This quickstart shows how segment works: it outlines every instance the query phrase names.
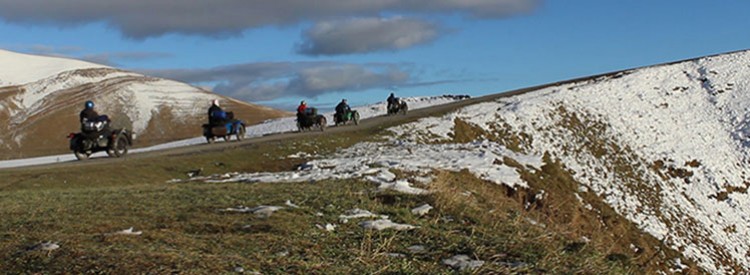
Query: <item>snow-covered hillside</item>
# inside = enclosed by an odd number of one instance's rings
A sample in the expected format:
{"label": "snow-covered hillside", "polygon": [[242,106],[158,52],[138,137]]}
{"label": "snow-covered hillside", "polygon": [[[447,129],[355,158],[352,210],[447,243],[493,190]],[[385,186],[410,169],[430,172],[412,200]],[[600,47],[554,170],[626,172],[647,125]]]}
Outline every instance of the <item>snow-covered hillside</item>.
{"label": "snow-covered hillside", "polygon": [[[545,88],[524,94],[470,106],[441,117],[433,117],[392,128],[384,136],[385,141],[359,144],[330,156],[316,156],[299,170],[280,173],[240,173],[198,177],[191,180],[215,182],[305,181],[329,178],[362,178],[385,185],[409,189],[411,183],[429,182],[430,171],[440,169],[456,171],[466,169],[480,178],[518,188],[528,186],[518,174],[521,169],[539,170],[545,154],[562,163],[578,183],[579,202],[583,194],[593,193],[643,230],[711,273],[750,273],[750,195],[746,192],[750,184],[750,139],[750,51],[744,51],[672,64],[642,68],[607,76]],[[391,170],[416,171],[417,177],[400,179]],[[677,271],[684,266],[676,258],[672,264]],[[582,205],[586,209],[598,212],[589,205]]]}
{"label": "snow-covered hillside", "polygon": [[140,138],[139,145],[148,145],[190,137],[200,130],[200,124],[205,121],[205,111],[212,99],[220,99],[225,106],[252,123],[283,116],[284,112],[235,100],[183,83],[148,76],[81,61],[59,58],[27,55],[0,50],[0,60],[4,66],[0,70],[0,151],[4,159],[63,152],[66,147],[64,141],[48,138],[52,136],[62,136],[79,128],[77,115],[86,100],[94,100],[98,112],[109,115],[113,120],[115,127],[132,129]]}
{"label": "snow-covered hillside", "polygon": [[80,69],[99,68],[108,68],[107,66],[81,61],[71,59],[31,55],[12,52],[0,49],[0,78],[0,86],[8,86],[19,85],[35,81],[56,75],[63,72]]}
{"label": "snow-covered hillside", "polygon": [[643,230],[666,242],[713,273],[750,272],[750,266],[750,219],[749,172],[750,96],[750,52],[745,51],[670,65],[638,69],[619,76],[549,88],[536,92],[462,110],[454,116],[490,131],[498,123],[506,124],[508,130],[530,136],[524,144],[524,151],[538,153],[549,152],[571,169],[583,188],[592,190]]}

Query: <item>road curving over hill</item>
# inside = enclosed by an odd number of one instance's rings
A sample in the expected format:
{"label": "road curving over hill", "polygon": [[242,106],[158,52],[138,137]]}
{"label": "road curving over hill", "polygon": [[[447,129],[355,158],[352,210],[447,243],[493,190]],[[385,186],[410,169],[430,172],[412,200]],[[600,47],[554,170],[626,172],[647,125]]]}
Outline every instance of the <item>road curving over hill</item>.
{"label": "road curving over hill", "polygon": [[[335,127],[327,127],[324,132],[317,131],[301,132],[289,132],[273,134],[260,137],[247,138],[241,141],[222,142],[211,144],[204,144],[137,153],[132,153],[123,158],[96,157],[85,161],[73,161],[8,168],[0,168],[0,171],[15,171],[43,169],[57,167],[83,167],[105,165],[118,162],[177,155],[196,154],[205,152],[229,150],[233,148],[259,144],[266,142],[286,140],[315,135],[334,135],[338,133],[354,131],[367,131],[377,127],[385,128],[416,120],[423,117],[441,115],[474,104],[495,100],[499,98],[514,96],[549,87],[571,83],[582,82],[604,78],[618,78],[638,68],[628,69],[556,82],[472,98],[425,108],[411,110],[405,115],[386,116],[382,115],[361,120],[358,126],[348,125]],[[700,58],[689,59],[648,66],[642,68],[666,65],[695,60]]]}
{"label": "road curving over hill", "polygon": [[122,158],[96,157],[82,161],[72,161],[7,168],[1,168],[2,171],[30,171],[50,168],[81,167],[92,167],[127,161],[162,157],[167,156],[198,154],[205,152],[221,151],[268,142],[279,141],[317,135],[334,135],[338,133],[354,131],[367,131],[377,128],[385,128],[413,121],[425,117],[441,115],[471,105],[526,93],[548,87],[569,83],[591,80],[604,77],[617,77],[630,71],[624,70],[558,82],[472,98],[424,108],[411,110],[405,115],[381,115],[361,120],[358,125],[330,126],[323,131],[287,132],[267,135],[259,137],[247,138],[240,141],[220,142],[212,144],[203,144],[136,153],[132,153]]}

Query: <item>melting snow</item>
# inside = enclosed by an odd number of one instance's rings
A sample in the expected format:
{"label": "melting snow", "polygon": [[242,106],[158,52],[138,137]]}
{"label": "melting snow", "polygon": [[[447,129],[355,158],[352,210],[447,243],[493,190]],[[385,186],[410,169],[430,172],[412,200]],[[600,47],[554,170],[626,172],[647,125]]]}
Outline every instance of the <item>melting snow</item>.
{"label": "melting snow", "polygon": [[[335,154],[310,161],[310,170],[281,173],[236,174],[228,181],[285,181],[348,178],[365,178],[379,182],[395,183],[400,180],[389,174],[391,169],[426,175],[433,169],[457,171],[465,169],[482,179],[511,186],[527,187],[513,168],[495,162],[508,156],[526,167],[538,168],[542,165],[541,156],[547,153],[560,160],[581,185],[579,192],[593,192],[643,230],[692,259],[709,273],[732,273],[732,264],[750,271],[750,260],[747,256],[750,246],[746,239],[750,232],[750,166],[750,66],[750,51],[745,51],[674,64],[644,68],[606,77],[540,89],[533,92],[470,106],[441,117],[428,118],[389,129],[394,137],[385,142],[359,144]],[[484,140],[462,144],[451,143],[455,132],[453,121],[458,119],[494,135],[500,129],[513,135],[530,137],[521,144],[521,153],[514,152],[497,143]],[[627,175],[615,170],[623,168],[631,171]]]}
{"label": "melting snow", "polygon": [[380,215],[374,214],[369,211],[356,208],[357,209],[348,210],[346,213],[339,216],[339,220],[343,223],[347,223],[349,220],[361,218],[375,218],[388,219],[388,216],[384,215]]}
{"label": "melting snow", "polygon": [[433,208],[432,206],[428,204],[424,204],[411,210],[412,213],[418,216],[423,216],[427,214]]}
{"label": "melting snow", "polygon": [[235,208],[228,208],[221,210],[224,212],[229,212],[250,213],[254,214],[257,216],[266,218],[271,216],[275,212],[284,208],[279,206],[268,206],[263,205],[252,208],[249,208],[244,206],[240,206]]}
{"label": "melting snow", "polygon": [[[746,240],[750,232],[750,198],[747,189],[750,185],[750,83],[750,52],[745,51],[674,64],[637,69],[617,75],[540,89],[533,92],[470,106],[441,117],[429,118],[389,129],[393,136],[385,141],[360,143],[329,156],[317,156],[306,164],[309,169],[277,173],[234,173],[190,179],[209,182],[299,182],[326,179],[365,178],[381,184],[405,187],[409,190],[418,190],[409,182],[421,181],[435,169],[458,171],[465,169],[483,180],[516,187],[528,187],[514,168],[496,161],[508,157],[524,166],[539,169],[544,153],[560,160],[581,185],[579,192],[593,192],[639,227],[695,261],[709,273],[731,273],[730,261],[750,272],[750,244]],[[461,144],[451,143],[456,118],[490,133],[497,133],[498,128],[532,137],[523,144],[522,153],[515,152],[497,143],[485,140]],[[248,137],[294,130],[293,118],[284,118],[248,128]],[[202,137],[145,149],[144,151],[203,143]],[[382,105],[358,110],[363,118],[371,114],[383,114]],[[399,179],[391,170],[412,172],[423,179]],[[630,169],[632,176],[626,177],[614,170],[616,165]],[[52,156],[52,161],[40,158],[21,162],[35,164],[53,161],[61,156]],[[373,227],[390,221],[382,219],[363,223]],[[10,167],[24,164],[3,161],[0,167]],[[590,147],[598,145],[603,152],[594,152]]]}
{"label": "melting snow", "polygon": [[387,219],[381,219],[379,220],[364,221],[359,224],[365,229],[371,229],[375,230],[380,231],[388,229],[393,229],[398,231],[402,231],[409,230],[416,228],[416,227],[412,225],[395,223]]}
{"label": "melting snow", "polygon": [[104,235],[135,235],[135,236],[143,234],[142,233],[142,231],[134,231],[133,227],[130,227],[130,228],[106,234]]}

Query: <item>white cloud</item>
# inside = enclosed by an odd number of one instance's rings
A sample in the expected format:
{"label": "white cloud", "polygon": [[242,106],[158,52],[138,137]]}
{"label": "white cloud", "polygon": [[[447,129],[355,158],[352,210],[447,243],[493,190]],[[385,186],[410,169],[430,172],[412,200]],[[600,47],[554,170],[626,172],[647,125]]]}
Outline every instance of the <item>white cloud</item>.
{"label": "white cloud", "polygon": [[208,69],[152,70],[142,70],[144,74],[167,78],[190,83],[213,83],[213,90],[218,93],[250,101],[270,100],[290,95],[308,97],[313,97],[328,93],[346,91],[359,91],[374,88],[408,84],[414,78],[405,65],[397,64],[357,64],[330,62],[270,62],[268,63],[252,63],[218,67]]}
{"label": "white cloud", "polygon": [[305,41],[298,46],[298,52],[310,55],[328,55],[362,53],[377,51],[393,51],[431,42],[438,37],[440,29],[435,23],[398,17],[389,19],[379,18],[359,18],[344,20],[320,22],[305,32],[303,36]]}
{"label": "white cloud", "polygon": [[272,25],[289,25],[303,22],[327,20],[338,18],[376,16],[384,14],[458,14],[478,18],[501,18],[531,11],[536,8],[541,0],[416,0],[404,1],[382,0],[350,0],[346,1],[334,0],[279,0],[275,1],[257,0],[217,0],[213,1],[197,0],[136,0],[122,1],[88,0],[51,1],[43,0],[0,0],[0,18],[7,22],[28,25],[66,25],[71,26],[96,22],[104,22],[121,31],[125,36],[138,39],[160,36],[169,33],[178,33],[194,35],[215,36],[238,35],[242,30]]}

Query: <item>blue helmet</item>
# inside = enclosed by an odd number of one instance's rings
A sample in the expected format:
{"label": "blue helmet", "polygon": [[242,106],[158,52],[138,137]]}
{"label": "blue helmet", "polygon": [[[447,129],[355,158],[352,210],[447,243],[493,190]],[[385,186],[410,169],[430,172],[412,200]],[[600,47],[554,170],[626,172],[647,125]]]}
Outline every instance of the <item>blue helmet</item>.
{"label": "blue helmet", "polygon": [[85,107],[86,109],[90,109],[94,108],[94,102],[89,100],[90,101],[86,101],[85,103]]}

